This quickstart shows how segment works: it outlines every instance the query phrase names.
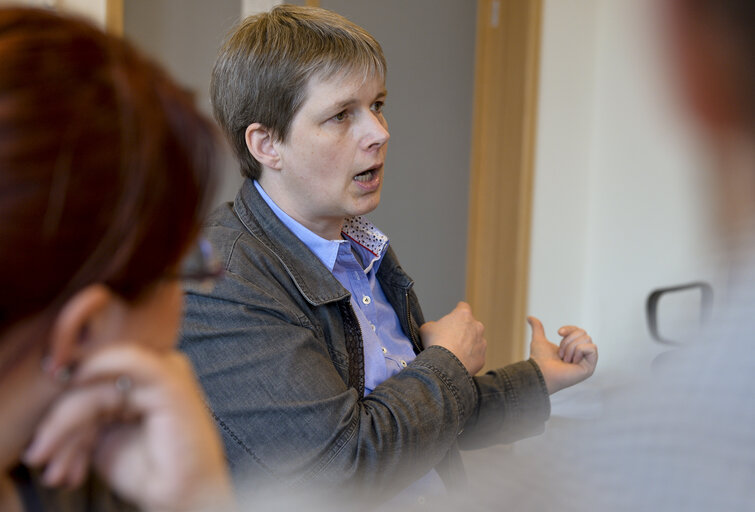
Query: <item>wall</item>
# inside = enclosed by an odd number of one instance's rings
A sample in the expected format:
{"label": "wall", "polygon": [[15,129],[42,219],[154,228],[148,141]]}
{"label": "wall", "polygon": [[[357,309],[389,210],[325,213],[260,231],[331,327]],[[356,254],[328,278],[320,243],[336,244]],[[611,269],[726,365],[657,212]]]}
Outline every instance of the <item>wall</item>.
{"label": "wall", "polygon": [[653,23],[658,14],[649,0],[546,0],[543,33],[538,138],[532,235],[529,307],[532,314],[540,315],[550,333],[565,323],[585,325],[601,347],[598,378],[616,379],[645,369],[661,348],[651,342],[645,322],[645,299],[653,289],[700,279],[720,282],[716,273],[715,240],[710,217],[712,206],[707,200],[708,180],[704,159],[667,86],[664,56],[658,52],[661,41]]}
{"label": "wall", "polygon": [[[217,54],[227,33],[239,21],[241,10],[240,0],[214,0],[210,2],[202,0],[126,0],[124,4],[124,35],[160,63],[183,85],[189,88],[196,96],[197,104],[208,116],[212,116],[209,96],[209,86],[211,71]],[[232,200],[241,182],[238,165],[230,149],[226,147],[222,164],[222,179],[217,202]]]}
{"label": "wall", "polygon": [[107,0],[0,0],[0,6],[14,5],[17,4],[31,7],[54,8],[62,12],[68,12],[83,16],[103,28],[105,27],[107,4]]}
{"label": "wall", "polygon": [[469,180],[469,154],[473,97],[475,28],[476,14],[475,2],[467,0],[386,0],[379,2],[367,0],[321,0],[322,7],[336,11],[367,29],[382,45],[388,64],[386,116],[391,134],[385,169],[385,180],[381,205],[369,218],[388,234],[397,250],[403,266],[413,278],[427,319],[435,319],[450,311],[464,297]]}

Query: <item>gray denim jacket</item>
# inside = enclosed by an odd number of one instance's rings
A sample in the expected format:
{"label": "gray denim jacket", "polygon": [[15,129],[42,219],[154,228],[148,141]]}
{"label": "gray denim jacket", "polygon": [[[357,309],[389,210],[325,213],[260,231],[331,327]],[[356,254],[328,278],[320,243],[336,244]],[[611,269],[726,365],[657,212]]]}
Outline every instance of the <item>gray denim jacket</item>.
{"label": "gray denim jacket", "polygon": [[210,218],[205,233],[224,261],[226,273],[210,292],[199,287],[188,288],[180,347],[192,360],[224,439],[227,456],[235,476],[243,475],[253,485],[263,486],[270,482],[321,488],[367,489],[384,497],[406,486],[435,467],[448,487],[465,481],[458,445],[474,447],[509,442],[541,432],[551,408],[541,371],[533,361],[524,361],[472,378],[452,352],[436,346],[423,350],[417,333],[424,320],[409,277],[404,272],[390,248],[377,272],[380,283],[418,354],[413,363],[365,396],[361,331],[346,290],[310,250],[281,223],[248,179],[233,202],[220,206]]}

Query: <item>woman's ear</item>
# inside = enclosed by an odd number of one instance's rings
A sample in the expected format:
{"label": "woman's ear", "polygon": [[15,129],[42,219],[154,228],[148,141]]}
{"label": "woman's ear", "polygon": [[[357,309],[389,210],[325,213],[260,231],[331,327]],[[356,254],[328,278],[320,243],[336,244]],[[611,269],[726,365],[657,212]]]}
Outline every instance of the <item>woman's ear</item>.
{"label": "woman's ear", "polygon": [[273,169],[280,170],[281,166],[281,158],[275,146],[275,142],[274,137],[270,130],[259,123],[252,123],[246,128],[245,137],[247,147],[252,156],[264,166]]}
{"label": "woman's ear", "polygon": [[46,370],[54,374],[57,370],[72,366],[77,362],[85,348],[93,342],[95,326],[101,323],[101,319],[107,316],[110,308],[117,299],[108,288],[101,284],[93,284],[79,291],[66,302],[56,317],[51,331]]}

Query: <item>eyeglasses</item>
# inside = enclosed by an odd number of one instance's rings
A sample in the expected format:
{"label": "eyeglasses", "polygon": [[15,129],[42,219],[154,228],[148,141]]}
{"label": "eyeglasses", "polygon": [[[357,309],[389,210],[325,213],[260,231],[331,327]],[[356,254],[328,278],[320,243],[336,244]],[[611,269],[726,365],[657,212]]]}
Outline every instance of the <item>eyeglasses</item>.
{"label": "eyeglasses", "polygon": [[197,284],[202,287],[211,287],[214,283],[224,272],[223,266],[217,257],[213,248],[209,241],[203,238],[199,238],[191,249],[186,255],[182,261],[179,269],[166,277]]}

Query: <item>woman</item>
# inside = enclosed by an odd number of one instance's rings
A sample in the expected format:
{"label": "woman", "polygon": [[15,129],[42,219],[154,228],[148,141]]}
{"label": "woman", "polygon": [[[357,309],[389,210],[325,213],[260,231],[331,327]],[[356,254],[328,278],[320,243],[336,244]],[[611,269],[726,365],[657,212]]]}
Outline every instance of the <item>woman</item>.
{"label": "woman", "polygon": [[209,124],[197,113],[188,94],[124,42],[104,34],[87,23],[41,10],[0,8],[0,319],[0,510],[117,510],[129,503],[146,510],[220,509],[228,503],[230,487],[221,446],[188,362],[173,349],[182,303],[179,277],[206,278],[212,273],[205,256],[191,259],[197,266],[179,271],[179,262],[192,246],[210,192],[214,132]]}

